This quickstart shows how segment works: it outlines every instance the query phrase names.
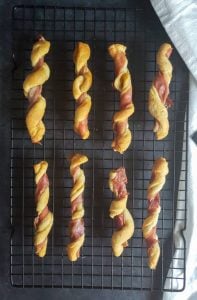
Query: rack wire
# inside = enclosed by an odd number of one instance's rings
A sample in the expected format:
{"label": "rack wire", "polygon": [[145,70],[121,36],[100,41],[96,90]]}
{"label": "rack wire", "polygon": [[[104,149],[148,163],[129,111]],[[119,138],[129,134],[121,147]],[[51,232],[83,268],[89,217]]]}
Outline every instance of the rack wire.
{"label": "rack wire", "polygon": [[[148,112],[146,103],[149,88],[156,71],[155,59],[156,51],[161,43],[169,40],[148,3],[133,1],[133,6],[129,8],[76,8],[44,6],[14,6],[12,13],[13,49],[16,67],[13,73],[11,139],[11,221],[12,227],[10,273],[12,285],[19,287],[57,287],[119,289],[164,290],[176,291],[184,289],[185,277],[185,251],[186,247],[183,232],[186,222],[187,161],[188,85],[188,76],[185,66],[174,48],[172,59],[174,69],[171,87],[171,96],[175,104],[169,111],[170,133],[164,141],[155,141],[152,130],[153,121]],[[25,75],[31,71],[30,54],[34,38],[40,33],[51,42],[51,48],[46,60],[51,70],[50,80],[44,85],[43,94],[47,100],[47,107],[45,116],[46,132],[42,145],[32,145],[25,126],[25,113],[28,101],[23,97],[22,85]],[[119,94],[111,88],[114,77],[114,64],[107,53],[107,46],[115,42],[127,44],[127,54],[134,87],[134,102],[136,110],[130,121],[133,137],[132,145],[123,157],[111,150],[111,142],[113,138],[112,121],[113,112],[118,110],[119,102]],[[69,240],[68,231],[68,224],[70,216],[70,202],[69,197],[72,181],[69,172],[68,157],[74,152],[81,152],[89,156],[89,162],[84,167],[86,177],[85,202],[85,219],[86,237],[81,257],[76,263],[69,263],[65,253],[65,248]],[[89,66],[93,74],[94,83],[90,91],[93,103],[89,121],[92,136],[86,141],[80,140],[73,132],[73,121],[75,104],[72,95],[72,82],[75,77],[72,56],[76,41],[85,41],[90,45],[92,52]],[[146,190],[150,178],[153,162],[158,156],[163,156],[168,160],[170,172],[161,195],[161,211],[157,230],[161,248],[161,257],[156,271],[148,270],[146,245],[142,237],[141,227],[147,212]],[[111,249],[111,238],[113,230],[113,223],[108,214],[109,207],[113,196],[108,187],[108,174],[111,169],[119,167],[124,164],[127,173],[129,197],[128,206],[134,218],[135,224],[134,236],[120,258],[113,257]],[[43,159],[47,160],[49,164],[48,174],[50,181],[50,208],[54,213],[54,225],[50,235],[46,257],[42,259],[35,256],[33,245],[33,221],[35,216],[33,164]],[[174,241],[173,234],[177,220],[182,223],[182,241],[181,246],[177,247]],[[164,284],[168,279],[168,287]]]}

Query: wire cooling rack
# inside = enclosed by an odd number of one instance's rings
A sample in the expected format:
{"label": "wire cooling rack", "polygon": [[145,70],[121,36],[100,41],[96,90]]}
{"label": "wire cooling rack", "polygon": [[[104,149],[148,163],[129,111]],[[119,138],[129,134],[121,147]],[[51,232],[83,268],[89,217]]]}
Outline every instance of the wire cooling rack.
{"label": "wire cooling rack", "polygon": [[[12,285],[20,287],[56,287],[165,290],[183,290],[185,280],[185,241],[182,235],[182,244],[177,248],[174,242],[173,233],[176,221],[180,221],[184,230],[185,225],[187,156],[186,142],[187,134],[188,74],[182,61],[174,48],[172,59],[174,69],[171,87],[171,97],[174,101],[174,106],[169,110],[170,132],[164,141],[155,141],[152,130],[154,121],[147,111],[147,97],[149,88],[156,71],[155,59],[156,51],[161,43],[168,42],[168,38],[151,8],[144,2],[133,1],[134,6],[129,8],[75,8],[36,6],[15,6],[12,13],[13,51],[15,63],[12,85],[11,188],[11,221],[13,232],[11,239],[11,267],[10,272]],[[52,73],[49,80],[44,86],[43,93],[47,100],[47,107],[45,116],[46,132],[42,145],[32,145],[25,126],[25,114],[27,103],[22,90],[22,83],[26,75],[31,71],[30,54],[34,40],[38,34],[43,34],[45,38],[51,41],[50,53],[45,57]],[[111,150],[111,142],[113,138],[112,123],[112,116],[119,106],[119,94],[111,88],[114,77],[114,65],[107,52],[107,46],[115,42],[124,43],[128,48],[127,52],[134,90],[133,98],[136,110],[130,121],[133,137],[132,145],[123,157]],[[69,196],[72,183],[67,159],[73,152],[80,152],[89,156],[89,162],[84,167],[86,177],[85,202],[85,219],[86,237],[80,260],[70,264],[65,254],[65,248],[69,240],[68,227],[70,216],[70,203]],[[142,237],[141,227],[147,212],[146,190],[150,178],[153,162],[158,156],[163,156],[168,160],[170,171],[161,195],[161,211],[157,230],[161,248],[161,255],[157,270],[153,272],[147,266],[146,245]],[[85,41],[90,45],[92,54],[89,65],[94,81],[90,92],[93,104],[89,120],[91,135],[87,141],[82,141],[73,133],[74,103],[72,95],[72,82],[75,77],[72,56],[76,41]],[[126,168],[129,193],[128,206],[134,218],[135,224],[135,234],[121,257],[117,258],[113,257],[111,249],[111,238],[113,230],[113,223],[108,214],[109,207],[113,196],[108,187],[108,178],[109,170],[122,166]],[[35,256],[33,246],[33,221],[35,216],[33,164],[44,159],[49,163],[48,175],[50,180],[50,208],[54,213],[54,225],[50,235],[46,257],[42,259]],[[165,286],[166,278],[169,284]],[[175,255],[179,250],[179,256]]]}

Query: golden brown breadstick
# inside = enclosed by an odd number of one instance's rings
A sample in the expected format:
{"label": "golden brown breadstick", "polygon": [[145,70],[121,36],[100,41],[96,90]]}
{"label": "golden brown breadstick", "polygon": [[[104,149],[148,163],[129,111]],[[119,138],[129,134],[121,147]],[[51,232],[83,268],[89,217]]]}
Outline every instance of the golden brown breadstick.
{"label": "golden brown breadstick", "polygon": [[71,203],[71,208],[72,218],[69,225],[70,229],[70,242],[67,247],[67,251],[68,257],[70,261],[76,261],[80,256],[80,249],[83,245],[85,237],[84,222],[84,218],[83,220],[84,215],[83,194],[85,186],[85,178],[84,171],[80,167],[80,165],[86,163],[89,159],[84,155],[76,154],[71,158],[70,171],[71,176],[72,175],[74,184],[71,193],[70,197]]}
{"label": "golden brown breadstick", "polygon": [[112,239],[112,246],[113,252],[115,256],[119,256],[123,253],[124,247],[128,247],[128,241],[132,236],[134,232],[134,224],[133,219],[129,211],[126,207],[127,204],[128,194],[126,187],[127,179],[126,174],[124,168],[119,168],[110,172],[109,177],[109,186],[111,191],[115,194],[115,198],[112,202],[110,208],[110,217],[114,219],[117,229],[113,234]]}
{"label": "golden brown breadstick", "polygon": [[119,44],[112,44],[108,49],[109,53],[114,60],[115,66],[115,71],[116,77],[114,81],[114,86],[120,93],[120,111],[116,112],[113,117],[113,127],[115,135],[114,141],[112,143],[112,148],[122,154],[126,151],[130,144],[132,139],[132,135],[129,128],[128,119],[134,112],[134,105],[132,101],[132,91],[131,76],[127,66],[128,62],[126,55],[126,46]]}
{"label": "golden brown breadstick", "polygon": [[48,163],[46,161],[42,161],[39,163],[34,165],[35,178],[36,188],[35,196],[36,204],[36,210],[38,215],[35,219],[34,221],[35,231],[34,243],[36,254],[41,257],[45,256],[46,252],[48,239],[48,235],[50,231],[53,224],[53,215],[48,208],[49,194],[49,182],[48,177],[46,173],[48,167]]}
{"label": "golden brown breadstick", "polygon": [[46,40],[41,36],[38,40],[33,46],[31,57],[31,61],[33,70],[25,79],[23,84],[24,94],[28,99],[29,105],[26,117],[26,125],[33,144],[34,143],[40,143],[45,133],[45,126],[42,120],[44,115],[46,106],[46,102],[45,98],[41,96],[42,90],[42,86],[48,79],[50,75],[50,71],[48,65],[44,61],[44,56],[49,52],[50,46],[50,42]]}
{"label": "golden brown breadstick", "polygon": [[165,158],[160,157],[154,163],[152,171],[152,176],[148,188],[147,196],[148,200],[148,215],[144,221],[142,229],[144,238],[147,242],[148,262],[150,269],[155,269],[157,265],[159,259],[160,253],[160,248],[156,231],[156,227],[158,222],[159,214],[161,209],[160,204],[160,196],[159,192],[160,192],[164,185],[166,180],[166,176],[169,172],[168,168],[168,164]]}
{"label": "golden brown breadstick", "polygon": [[170,44],[164,43],[166,44],[162,44],[158,51],[156,59],[159,70],[151,86],[149,94],[148,103],[148,108],[150,113],[155,119],[155,125],[153,130],[156,134],[157,141],[164,138],[168,135],[169,129],[168,111],[167,108],[172,106],[172,101],[169,97],[169,86],[172,76],[172,69],[173,71],[172,65],[169,60],[169,58],[172,52],[172,48]]}
{"label": "golden brown breadstick", "polygon": [[73,84],[73,94],[75,101],[76,99],[77,107],[75,113],[74,125],[74,129],[77,134],[81,136],[82,139],[87,139],[90,133],[88,127],[88,117],[91,107],[91,96],[87,93],[90,88],[92,84],[92,74],[89,69],[87,65],[87,61],[89,60],[90,56],[90,49],[89,45],[81,42],[79,42],[76,46],[74,53],[73,59],[75,64],[75,69],[76,77]]}

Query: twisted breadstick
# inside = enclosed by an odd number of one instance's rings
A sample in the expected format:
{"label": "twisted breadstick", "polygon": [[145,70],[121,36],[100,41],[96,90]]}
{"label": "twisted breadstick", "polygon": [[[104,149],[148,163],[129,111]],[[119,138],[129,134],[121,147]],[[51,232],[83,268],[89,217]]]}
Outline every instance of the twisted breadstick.
{"label": "twisted breadstick", "polygon": [[70,169],[70,173],[72,176],[74,185],[72,189],[70,197],[71,205],[72,220],[71,220],[69,225],[70,229],[70,237],[71,241],[67,247],[67,251],[68,257],[70,261],[75,261],[79,258],[80,254],[80,249],[84,242],[85,237],[84,228],[84,222],[83,218],[84,216],[83,195],[85,184],[85,178],[84,171],[80,167],[80,165],[85,163],[89,160],[85,155],[75,154],[71,160]]}
{"label": "twisted breadstick", "polygon": [[115,138],[112,144],[112,148],[122,154],[129,146],[131,142],[132,136],[131,132],[129,128],[128,119],[134,112],[134,105],[132,101],[132,91],[131,76],[129,71],[127,67],[128,61],[125,53],[126,51],[126,46],[119,44],[112,44],[108,49],[109,53],[114,60],[115,64],[115,71],[116,77],[114,81],[114,86],[120,93],[120,111],[116,112],[113,117],[113,127],[115,134]]}
{"label": "twisted breadstick", "polygon": [[110,217],[114,219],[117,229],[113,234],[112,239],[112,247],[114,255],[118,257],[123,253],[124,247],[128,247],[128,241],[132,236],[134,232],[134,224],[133,219],[130,213],[126,207],[128,197],[128,193],[126,187],[127,179],[124,168],[119,168],[119,169],[111,171],[109,175],[109,184],[110,190],[114,193],[116,198],[112,202],[110,208]]}
{"label": "twisted breadstick", "polygon": [[168,167],[168,163],[163,157],[157,159],[154,163],[152,171],[152,176],[148,188],[147,199],[148,197],[148,216],[144,221],[142,229],[144,238],[147,242],[148,262],[150,269],[155,269],[157,265],[159,259],[160,253],[160,248],[158,240],[158,237],[156,233],[156,227],[158,222],[159,214],[161,209],[160,204],[160,197],[159,193],[161,189],[162,189],[164,185],[166,180],[166,176],[169,172]]}
{"label": "twisted breadstick", "polygon": [[173,68],[169,60],[169,58],[172,52],[172,48],[170,44],[164,43],[166,44],[162,44],[158,51],[157,55],[156,60],[159,70],[151,86],[149,94],[148,104],[148,108],[150,113],[155,119],[155,125],[153,130],[156,134],[157,141],[164,138],[168,135],[169,129],[168,111],[167,108],[172,106],[172,101],[169,97],[169,86],[172,76],[172,72]]}
{"label": "twisted breadstick", "polygon": [[50,231],[53,224],[53,214],[49,211],[48,207],[49,193],[49,184],[48,177],[46,173],[48,167],[48,163],[46,161],[42,161],[39,163],[34,165],[35,178],[35,182],[37,186],[36,189],[35,195],[37,216],[34,221],[35,231],[34,243],[35,249],[36,254],[40,257],[41,257],[45,256],[46,252],[47,245],[48,239],[48,235]]}
{"label": "twisted breadstick", "polygon": [[41,96],[42,89],[42,85],[47,81],[50,75],[50,71],[48,65],[44,61],[44,56],[49,52],[50,46],[50,42],[44,39],[44,37],[40,37],[37,42],[33,46],[31,57],[31,61],[33,70],[26,78],[23,84],[24,94],[28,99],[29,103],[28,111],[26,117],[26,125],[33,144],[34,143],[39,143],[42,139],[45,133],[45,126],[42,120],[44,115],[46,106],[46,102],[45,98]]}
{"label": "twisted breadstick", "polygon": [[79,42],[76,46],[74,53],[73,59],[75,64],[75,72],[77,76],[73,83],[73,96],[77,103],[77,107],[75,112],[74,127],[75,132],[80,135],[82,139],[87,139],[90,133],[88,127],[88,115],[90,111],[91,107],[91,97],[87,92],[90,88],[92,84],[92,75],[87,65],[87,61],[89,60],[90,56],[90,49],[89,45],[81,42]]}

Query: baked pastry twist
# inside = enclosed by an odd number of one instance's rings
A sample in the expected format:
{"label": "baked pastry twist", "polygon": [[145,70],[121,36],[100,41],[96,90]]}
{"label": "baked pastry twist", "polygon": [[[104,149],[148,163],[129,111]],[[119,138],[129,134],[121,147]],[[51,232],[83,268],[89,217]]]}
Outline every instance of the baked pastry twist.
{"label": "baked pastry twist", "polygon": [[52,227],[53,223],[53,213],[49,210],[48,206],[49,196],[49,182],[48,177],[46,173],[48,167],[48,163],[46,161],[42,161],[39,163],[34,165],[35,178],[36,188],[35,196],[36,204],[36,210],[38,215],[35,219],[34,221],[35,231],[34,243],[35,249],[36,254],[40,257],[41,257],[45,256],[47,247],[48,239],[48,235]]}
{"label": "baked pastry twist", "polygon": [[115,71],[116,77],[114,81],[114,86],[120,93],[120,111],[116,112],[113,117],[113,127],[115,135],[114,141],[112,143],[112,148],[122,154],[129,146],[133,137],[129,128],[128,119],[134,112],[134,105],[132,101],[132,91],[131,76],[127,66],[128,62],[126,55],[126,46],[119,44],[112,44],[108,49],[109,53],[114,60],[115,64]]}
{"label": "baked pastry twist", "polygon": [[128,194],[126,187],[127,179],[125,169],[121,167],[116,170],[111,171],[109,175],[109,186],[111,191],[115,194],[115,198],[112,202],[110,208],[110,218],[114,219],[117,230],[113,233],[112,238],[112,247],[114,255],[118,257],[123,253],[124,247],[128,247],[128,241],[132,236],[134,232],[134,222],[132,217],[129,211],[126,207],[127,204]]}
{"label": "baked pastry twist", "polygon": [[157,141],[163,139],[168,135],[169,129],[168,111],[167,108],[172,106],[173,102],[169,97],[169,86],[172,76],[172,72],[173,70],[172,65],[169,60],[169,58],[172,52],[172,48],[170,44],[164,43],[159,49],[157,55],[156,60],[159,70],[151,86],[149,94],[148,103],[148,108],[150,113],[155,119],[155,125],[153,130],[156,134]]}
{"label": "baked pastry twist", "polygon": [[29,104],[28,110],[26,116],[26,125],[33,144],[34,143],[40,143],[45,133],[45,126],[42,120],[44,115],[46,106],[46,102],[45,98],[41,96],[42,90],[42,86],[48,79],[50,75],[50,71],[48,65],[44,61],[44,56],[49,52],[50,46],[50,42],[46,40],[41,36],[38,40],[33,46],[31,54],[31,61],[33,70],[25,79],[23,85],[24,95],[28,98]]}
{"label": "baked pastry twist", "polygon": [[67,251],[68,257],[70,261],[76,261],[80,256],[80,249],[84,242],[85,237],[84,222],[84,208],[83,201],[84,203],[83,194],[85,186],[85,178],[84,171],[80,167],[80,165],[85,163],[89,160],[85,155],[75,154],[71,159],[70,169],[70,173],[73,178],[73,182],[74,186],[73,187],[70,195],[71,207],[72,218],[69,225],[70,233],[70,238],[71,242],[67,245]]}
{"label": "baked pastry twist", "polygon": [[75,64],[75,69],[76,77],[73,83],[73,94],[75,101],[76,99],[77,107],[75,112],[74,123],[74,130],[77,134],[81,136],[82,139],[87,139],[90,133],[88,127],[88,117],[91,107],[91,96],[87,93],[90,88],[92,84],[92,74],[89,69],[87,65],[87,61],[89,60],[90,56],[90,49],[89,45],[81,42],[79,42],[76,46],[74,53],[73,59]]}
{"label": "baked pastry twist", "polygon": [[159,259],[160,253],[160,248],[156,231],[156,227],[158,222],[159,214],[161,209],[160,204],[160,196],[159,192],[164,186],[166,180],[166,176],[169,172],[168,167],[168,163],[163,157],[157,159],[154,163],[152,171],[152,176],[148,188],[147,196],[148,200],[148,215],[144,221],[142,229],[144,238],[147,242],[148,262],[150,269],[155,269],[157,265]]}

